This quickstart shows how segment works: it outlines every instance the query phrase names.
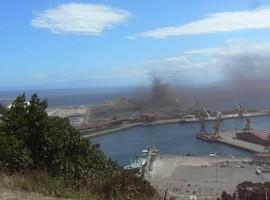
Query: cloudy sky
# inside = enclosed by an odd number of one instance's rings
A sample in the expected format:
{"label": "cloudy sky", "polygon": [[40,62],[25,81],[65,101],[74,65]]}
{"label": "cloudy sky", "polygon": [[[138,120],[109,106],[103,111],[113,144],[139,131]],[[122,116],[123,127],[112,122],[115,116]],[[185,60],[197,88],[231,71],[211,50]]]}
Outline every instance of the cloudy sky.
{"label": "cloudy sky", "polygon": [[44,1],[28,0],[1,0],[0,5],[0,89],[52,88],[122,86],[131,86],[149,83],[150,77],[154,75],[161,77],[165,80],[187,85],[218,84],[237,79],[246,80],[267,80],[270,74],[270,2],[266,0],[221,0],[217,1],[209,0],[146,0],[79,0],[48,0]]}

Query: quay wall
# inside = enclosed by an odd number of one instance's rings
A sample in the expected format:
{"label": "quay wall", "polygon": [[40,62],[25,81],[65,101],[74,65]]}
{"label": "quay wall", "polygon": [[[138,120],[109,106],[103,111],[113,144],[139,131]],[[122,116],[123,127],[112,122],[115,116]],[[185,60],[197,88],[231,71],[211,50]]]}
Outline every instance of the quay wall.
{"label": "quay wall", "polygon": [[[187,120],[183,120],[183,118],[175,118],[171,119],[167,119],[159,120],[152,122],[139,122],[133,123],[123,124],[118,127],[109,128],[104,130],[94,131],[90,129],[81,130],[82,137],[87,138],[92,138],[100,136],[109,134],[123,130],[140,126],[153,126],[169,124],[182,123],[193,123],[198,122],[201,120],[199,119]],[[247,113],[246,116],[252,117],[256,117],[269,116],[269,112],[262,111],[262,112],[251,113]],[[236,115],[226,115],[220,119],[227,119],[242,118]],[[205,120],[208,121],[214,121],[218,119],[208,119],[210,120]]]}

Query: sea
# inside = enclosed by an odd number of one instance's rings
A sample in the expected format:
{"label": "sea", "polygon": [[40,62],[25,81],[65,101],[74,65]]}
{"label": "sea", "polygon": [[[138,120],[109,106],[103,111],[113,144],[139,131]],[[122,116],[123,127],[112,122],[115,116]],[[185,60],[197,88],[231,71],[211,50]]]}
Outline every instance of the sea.
{"label": "sea", "polygon": [[30,98],[32,94],[36,93],[42,99],[47,99],[49,107],[58,107],[71,106],[101,104],[116,98],[120,96],[126,96],[132,98],[134,94],[130,90],[130,88],[114,87],[107,87],[105,88],[87,88],[65,89],[60,89],[38,90],[20,90],[4,91],[0,91],[0,103],[5,104],[10,104],[18,95],[25,94],[28,99]]}

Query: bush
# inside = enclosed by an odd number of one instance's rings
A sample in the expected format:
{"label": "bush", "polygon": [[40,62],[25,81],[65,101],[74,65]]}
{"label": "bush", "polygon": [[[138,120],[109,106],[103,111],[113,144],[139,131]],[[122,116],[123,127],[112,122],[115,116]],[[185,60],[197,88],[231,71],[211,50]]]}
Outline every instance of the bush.
{"label": "bush", "polygon": [[245,200],[249,199],[254,200],[264,200],[266,199],[266,195],[269,196],[269,190],[270,182],[260,183],[254,183],[247,181],[241,183],[236,187],[236,191],[231,195],[225,192],[222,193],[221,198],[223,200]]}
{"label": "bush", "polygon": [[30,158],[31,153],[25,146],[22,142],[15,137],[11,135],[12,136],[0,132],[0,167],[6,171],[13,172],[18,171],[25,170],[30,166],[32,165],[32,161],[31,156]]}

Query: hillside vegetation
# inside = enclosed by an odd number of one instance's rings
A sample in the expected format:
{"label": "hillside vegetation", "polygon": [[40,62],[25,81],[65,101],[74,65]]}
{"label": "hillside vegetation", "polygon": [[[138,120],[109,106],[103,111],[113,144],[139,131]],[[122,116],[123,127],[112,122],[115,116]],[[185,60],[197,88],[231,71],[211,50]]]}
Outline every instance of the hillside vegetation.
{"label": "hillside vegetation", "polygon": [[0,115],[4,114],[6,111],[6,110],[5,106],[0,103]]}
{"label": "hillside vegetation", "polygon": [[12,181],[4,184],[4,186],[27,191],[33,191],[40,192],[46,195],[53,195],[59,197],[69,197],[75,199],[94,199],[93,197],[100,199],[152,199],[156,192],[149,183],[123,170],[114,162],[108,160],[99,147],[99,145],[93,145],[87,140],[80,137],[80,133],[70,125],[69,120],[56,117],[49,117],[46,112],[47,104],[47,100],[40,100],[35,93],[27,103],[25,95],[18,96],[9,110],[7,110],[1,118],[0,129],[0,169],[2,176],[10,177]]}
{"label": "hillside vegetation", "polygon": [[270,182],[260,183],[254,183],[246,181],[247,182],[243,182],[237,185],[236,190],[231,194],[227,193],[224,191],[221,196],[221,200],[268,200],[270,196]]}

